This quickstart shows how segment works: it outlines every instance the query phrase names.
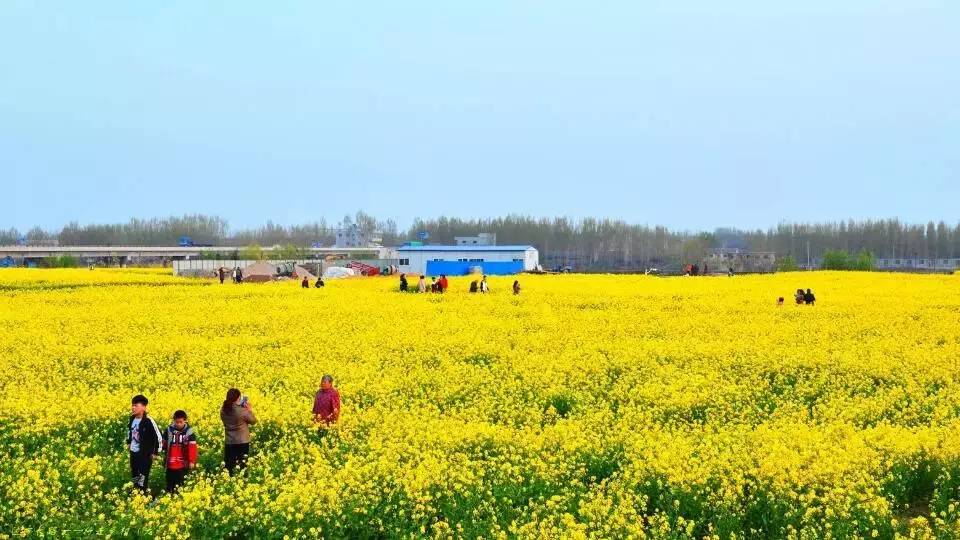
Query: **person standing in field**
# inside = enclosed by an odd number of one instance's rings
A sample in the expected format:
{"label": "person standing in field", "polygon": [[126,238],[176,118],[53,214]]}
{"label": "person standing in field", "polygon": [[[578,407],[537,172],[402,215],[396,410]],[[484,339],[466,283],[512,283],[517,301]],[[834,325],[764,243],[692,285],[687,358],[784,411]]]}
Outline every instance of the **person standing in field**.
{"label": "person standing in field", "polygon": [[166,431],[163,441],[163,449],[166,453],[166,493],[173,493],[181,487],[189,471],[195,468],[197,463],[197,440],[196,435],[192,428],[187,422],[187,414],[182,410],[176,410],[173,415],[173,421]]}
{"label": "person standing in field", "polygon": [[226,275],[225,269],[222,265],[218,270],[218,275],[220,283],[223,284],[225,279],[225,273]]}
{"label": "person standing in field", "polygon": [[489,291],[489,287],[487,281],[487,279],[485,275],[483,275],[481,280],[479,286],[480,293],[488,293]]}
{"label": "person standing in field", "polygon": [[470,293],[477,293],[479,289],[478,288],[478,282],[477,280],[473,280],[470,285],[469,290]]}
{"label": "person standing in field", "polygon": [[161,433],[156,423],[147,413],[148,400],[144,395],[138,394],[131,399],[131,414],[128,426],[128,433],[126,441],[130,456],[131,475],[134,488],[146,496],[150,496],[149,487],[149,481],[150,471],[154,458],[160,450]]}
{"label": "person standing in field", "polygon": [[796,293],[795,294],[795,301],[796,305],[801,305],[804,303],[805,299],[805,295],[802,289],[797,289]]}
{"label": "person standing in field", "polygon": [[256,424],[257,420],[252,410],[250,402],[235,388],[230,388],[227,393],[221,409],[220,415],[225,431],[224,462],[226,468],[230,475],[234,475],[235,470],[244,468],[250,451],[250,426]]}
{"label": "person standing in field", "polygon": [[814,295],[809,287],[804,295],[804,303],[807,305],[814,305],[816,300]]}
{"label": "person standing in field", "polygon": [[339,420],[340,408],[341,404],[339,391],[334,388],[332,375],[324,374],[321,380],[320,389],[316,392],[312,411],[315,423],[322,423],[321,429]]}
{"label": "person standing in field", "polygon": [[323,282],[322,277],[318,277],[316,282],[315,285],[316,288],[323,288],[325,285],[324,280]]}
{"label": "person standing in field", "polygon": [[408,288],[408,283],[405,274],[401,274],[400,277],[400,292],[407,292]]}
{"label": "person standing in field", "polygon": [[513,284],[513,294],[515,295],[519,295],[521,290],[521,288],[518,280],[515,280]]}
{"label": "person standing in field", "polygon": [[301,282],[301,287],[304,288],[310,288],[308,276],[304,275]]}
{"label": "person standing in field", "polygon": [[425,293],[426,291],[426,286],[425,277],[424,275],[420,275],[417,287],[419,293]]}
{"label": "person standing in field", "polygon": [[447,278],[445,275],[441,275],[439,282],[439,288],[440,288],[439,292],[443,293],[444,291],[445,293],[449,285]]}

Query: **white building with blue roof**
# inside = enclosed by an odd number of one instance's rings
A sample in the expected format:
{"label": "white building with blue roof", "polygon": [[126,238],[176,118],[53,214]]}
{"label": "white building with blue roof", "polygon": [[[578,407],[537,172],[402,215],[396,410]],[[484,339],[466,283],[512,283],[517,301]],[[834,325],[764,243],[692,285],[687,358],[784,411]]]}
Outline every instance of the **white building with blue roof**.
{"label": "white building with blue roof", "polygon": [[535,270],[540,262],[537,249],[531,246],[517,245],[406,245],[397,248],[398,266],[400,271],[404,273],[435,276],[442,275],[466,275],[477,271],[490,275],[506,275]]}

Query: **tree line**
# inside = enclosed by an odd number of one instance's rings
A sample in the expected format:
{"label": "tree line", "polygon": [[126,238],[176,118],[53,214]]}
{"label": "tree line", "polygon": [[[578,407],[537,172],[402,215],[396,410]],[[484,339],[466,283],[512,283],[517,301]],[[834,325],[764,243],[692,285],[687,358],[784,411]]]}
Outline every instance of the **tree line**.
{"label": "tree line", "polygon": [[315,243],[333,245],[337,229],[355,226],[364,232],[380,232],[384,245],[394,245],[418,239],[421,232],[429,234],[428,243],[451,244],[456,236],[473,236],[480,232],[496,233],[498,245],[521,244],[537,247],[544,267],[570,266],[583,270],[636,270],[654,266],[667,268],[699,260],[710,248],[729,248],[773,252],[782,257],[789,256],[801,265],[820,260],[829,251],[867,252],[879,258],[960,258],[960,223],[951,225],[941,221],[924,224],[904,223],[897,219],[827,222],[823,223],[782,223],[765,230],[744,230],[721,228],[710,231],[683,231],[602,218],[533,217],[516,215],[479,219],[448,217],[415,220],[408,229],[401,231],[394,220],[381,220],[361,211],[331,224],[322,218],[312,223],[293,225],[281,225],[271,222],[259,227],[231,230],[227,220],[216,216],[190,215],[149,219],[135,219],[119,224],[69,224],[54,232],[35,227],[23,233],[14,229],[0,230],[0,244],[12,244],[24,239],[29,244],[57,243],[61,245],[176,245],[182,236],[189,236],[195,243],[222,246],[276,245],[308,247]]}

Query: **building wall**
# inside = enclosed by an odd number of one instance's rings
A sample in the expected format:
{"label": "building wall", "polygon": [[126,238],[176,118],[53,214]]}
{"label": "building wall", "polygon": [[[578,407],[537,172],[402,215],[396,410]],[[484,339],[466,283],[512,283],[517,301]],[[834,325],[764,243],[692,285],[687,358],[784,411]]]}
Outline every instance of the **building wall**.
{"label": "building wall", "polygon": [[420,274],[427,274],[427,262],[437,260],[459,262],[475,265],[479,265],[483,262],[512,262],[516,259],[520,259],[523,271],[534,270],[539,262],[537,250],[532,247],[524,251],[473,250],[453,251],[428,251],[424,250],[406,251],[400,250],[397,256],[401,263],[408,260],[407,264],[399,264],[400,271],[405,273]]}
{"label": "building wall", "polygon": [[880,269],[915,269],[938,270],[960,270],[960,259],[956,258],[901,258],[897,259],[893,258],[876,259],[876,267]]}

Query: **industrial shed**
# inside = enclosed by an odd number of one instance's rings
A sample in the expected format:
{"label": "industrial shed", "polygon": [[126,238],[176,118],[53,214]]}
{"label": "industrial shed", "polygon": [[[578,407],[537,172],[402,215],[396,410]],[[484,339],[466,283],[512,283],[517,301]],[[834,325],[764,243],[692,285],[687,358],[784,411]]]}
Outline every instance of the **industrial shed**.
{"label": "industrial shed", "polygon": [[399,261],[398,267],[401,272],[414,274],[437,275],[466,275],[476,268],[483,273],[491,275],[507,275],[536,269],[539,263],[538,252],[536,248],[528,246],[459,245],[455,246],[441,245],[422,245],[420,246],[400,246],[397,250]]}

